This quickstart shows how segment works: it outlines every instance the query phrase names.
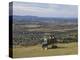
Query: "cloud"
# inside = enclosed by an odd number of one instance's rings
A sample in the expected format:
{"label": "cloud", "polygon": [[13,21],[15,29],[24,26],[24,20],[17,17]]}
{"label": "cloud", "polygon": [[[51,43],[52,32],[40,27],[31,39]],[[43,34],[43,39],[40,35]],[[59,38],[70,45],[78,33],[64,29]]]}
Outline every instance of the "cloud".
{"label": "cloud", "polygon": [[13,5],[13,15],[32,15],[44,17],[77,17],[78,13],[78,7],[75,5],[68,5],[54,4],[50,4],[36,3],[25,3],[21,2],[23,3],[19,2],[14,2]]}

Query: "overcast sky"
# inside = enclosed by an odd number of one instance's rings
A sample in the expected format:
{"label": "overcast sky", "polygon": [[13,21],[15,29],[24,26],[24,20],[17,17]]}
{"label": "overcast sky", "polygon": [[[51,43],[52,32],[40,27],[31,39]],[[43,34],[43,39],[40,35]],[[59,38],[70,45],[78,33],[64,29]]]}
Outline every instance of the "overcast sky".
{"label": "overcast sky", "polygon": [[22,16],[27,15],[25,16],[29,15],[34,16],[47,17],[68,17],[66,18],[71,17],[72,18],[73,17],[77,17],[78,15],[78,6],[74,5],[68,5],[54,4],[50,4],[44,3],[46,4],[40,3],[32,3],[18,2],[14,2],[13,5],[13,15],[18,15]]}

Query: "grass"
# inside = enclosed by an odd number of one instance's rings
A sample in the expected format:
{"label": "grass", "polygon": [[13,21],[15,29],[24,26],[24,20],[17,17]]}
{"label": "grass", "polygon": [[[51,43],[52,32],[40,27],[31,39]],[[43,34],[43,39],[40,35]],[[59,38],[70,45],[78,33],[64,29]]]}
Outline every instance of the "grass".
{"label": "grass", "polygon": [[61,43],[63,44],[57,44],[58,48],[51,49],[45,50],[44,51],[41,47],[41,45],[34,46],[28,47],[23,47],[17,48],[13,48],[13,58],[17,58],[26,57],[35,57],[46,56],[50,56],[63,55],[67,55],[78,54],[78,48],[77,43],[69,43],[65,44]]}

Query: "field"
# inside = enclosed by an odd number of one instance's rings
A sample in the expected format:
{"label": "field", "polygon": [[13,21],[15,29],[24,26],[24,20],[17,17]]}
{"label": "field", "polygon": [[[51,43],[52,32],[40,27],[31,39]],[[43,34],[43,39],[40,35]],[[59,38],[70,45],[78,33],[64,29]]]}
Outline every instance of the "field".
{"label": "field", "polygon": [[50,56],[63,55],[67,55],[78,54],[78,46],[77,45],[79,44],[75,43],[60,43],[56,45],[59,47],[57,48],[50,49],[46,50],[43,50],[41,47],[41,45],[32,46],[28,47],[23,47],[13,48],[13,58],[17,58],[20,57],[18,58],[25,57],[35,57],[46,56]]}

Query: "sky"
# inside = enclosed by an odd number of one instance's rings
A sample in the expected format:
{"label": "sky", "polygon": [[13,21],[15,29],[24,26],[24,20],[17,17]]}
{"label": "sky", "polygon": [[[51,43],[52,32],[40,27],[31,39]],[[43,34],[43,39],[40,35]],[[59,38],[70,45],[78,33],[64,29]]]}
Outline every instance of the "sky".
{"label": "sky", "polygon": [[[24,2],[13,2],[13,15],[26,16],[28,15],[29,17],[29,15],[32,16],[47,17],[59,17],[70,18],[74,18],[72,17],[76,18],[78,15],[78,6],[76,5],[68,5],[58,4],[54,4],[42,3],[38,3]],[[10,10],[11,10],[11,9],[10,8]]]}

